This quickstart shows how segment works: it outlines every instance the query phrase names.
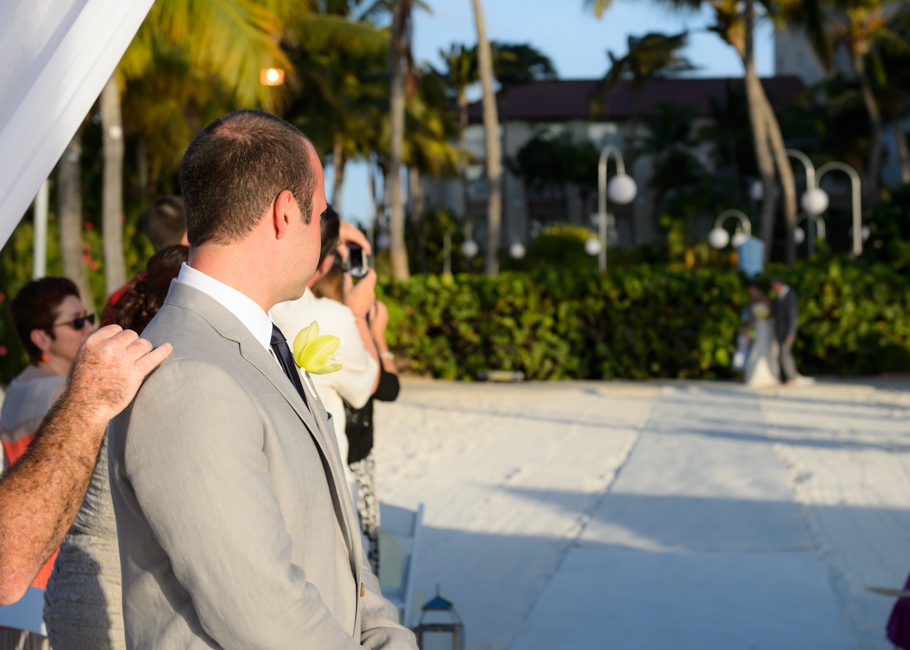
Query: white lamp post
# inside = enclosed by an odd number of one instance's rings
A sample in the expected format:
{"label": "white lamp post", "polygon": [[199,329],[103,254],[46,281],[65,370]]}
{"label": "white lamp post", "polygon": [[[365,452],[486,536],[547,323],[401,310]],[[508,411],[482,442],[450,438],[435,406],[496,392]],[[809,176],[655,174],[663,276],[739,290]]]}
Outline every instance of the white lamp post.
{"label": "white lamp post", "polygon": [[[598,210],[600,249],[599,254],[599,268],[601,272],[605,272],[607,267],[607,195],[617,204],[624,205],[633,201],[637,193],[637,185],[631,177],[626,175],[622,154],[616,146],[608,144],[601,151],[598,168]],[[611,154],[615,157],[617,166],[617,175],[607,185],[607,165],[608,159]]]}
{"label": "white lamp post", "polygon": [[470,239],[463,242],[461,249],[463,255],[470,260],[478,254],[479,250],[479,245],[473,240]]}
{"label": "white lamp post", "polygon": [[[801,206],[809,217],[814,217],[823,213],[827,210],[829,203],[829,198],[826,192],[818,187],[815,167],[807,155],[798,150],[787,148],[786,152],[789,156],[798,160],[802,163],[805,169],[807,188],[800,201]],[[814,231],[815,219],[809,218],[808,235],[809,240],[808,253],[810,257],[815,254],[815,235]],[[800,244],[806,238],[807,232],[802,232],[797,225],[793,235],[796,243]],[[798,240],[797,229],[802,233],[802,240]]]}
{"label": "white lamp post", "polygon": [[516,241],[510,246],[509,251],[510,256],[514,259],[523,259],[526,254],[526,250],[524,245],[520,242]]}
{"label": "white lamp post", "polygon": [[861,181],[859,176],[855,169],[846,163],[840,162],[829,162],[819,168],[817,176],[819,184],[824,175],[831,171],[844,171],[849,177],[851,182],[853,223],[852,232],[852,253],[854,257],[861,255],[863,247],[862,242],[862,234]]}
{"label": "white lamp post", "polygon": [[[793,234],[794,238],[794,242],[798,245],[802,244],[806,239],[806,232],[798,224],[803,221],[807,221],[815,226],[819,237],[824,241],[826,238],[826,226],[824,221],[819,214],[808,213],[798,219],[797,224]],[[814,253],[814,246],[810,245],[810,255]]]}
{"label": "white lamp post", "polygon": [[600,254],[602,250],[602,246],[599,238],[592,236],[585,242],[585,245],[584,245],[586,253],[592,256],[596,256]]}
{"label": "white lamp post", "polygon": [[709,232],[708,237],[709,244],[716,249],[721,249],[727,246],[731,240],[729,233],[723,227],[724,221],[730,218],[735,218],[739,220],[740,225],[736,230],[733,237],[733,245],[738,248],[740,246],[751,237],[751,222],[745,213],[737,209],[728,209],[721,213],[717,218],[713,229]]}

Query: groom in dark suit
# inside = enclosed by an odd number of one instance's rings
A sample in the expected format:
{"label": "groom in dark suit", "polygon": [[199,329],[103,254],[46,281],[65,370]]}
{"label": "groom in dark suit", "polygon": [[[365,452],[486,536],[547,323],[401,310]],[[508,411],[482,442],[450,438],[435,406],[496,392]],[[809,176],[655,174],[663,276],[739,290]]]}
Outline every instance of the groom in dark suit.
{"label": "groom in dark suit", "polygon": [[774,301],[775,333],[779,344],[780,354],[781,381],[789,384],[794,383],[799,376],[792,353],[792,348],[797,331],[798,311],[798,298],[794,291],[779,278],[773,278],[771,284],[775,297]]}

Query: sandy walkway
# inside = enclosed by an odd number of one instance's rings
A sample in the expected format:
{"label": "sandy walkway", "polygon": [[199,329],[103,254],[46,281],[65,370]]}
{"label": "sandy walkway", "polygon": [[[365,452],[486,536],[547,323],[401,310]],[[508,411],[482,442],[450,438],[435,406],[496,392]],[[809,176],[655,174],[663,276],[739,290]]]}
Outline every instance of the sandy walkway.
{"label": "sandy walkway", "polygon": [[426,503],[426,527],[417,584],[429,595],[438,583],[465,619],[469,648],[876,648],[886,648],[881,632],[891,601],[865,593],[866,584],[899,585],[910,568],[910,437],[910,394],[896,382],[874,385],[832,384],[759,394],[730,385],[705,383],[666,384],[586,383],[504,386],[419,382],[407,384],[399,403],[379,406],[377,462],[381,499],[406,506]]}

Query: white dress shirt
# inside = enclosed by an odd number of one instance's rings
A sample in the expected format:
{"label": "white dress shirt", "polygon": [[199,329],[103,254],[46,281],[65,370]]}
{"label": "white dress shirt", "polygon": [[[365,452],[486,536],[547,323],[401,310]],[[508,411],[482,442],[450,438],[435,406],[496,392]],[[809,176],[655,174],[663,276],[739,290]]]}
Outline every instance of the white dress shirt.
{"label": "white dress shirt", "polygon": [[347,465],[348,444],[346,432],[346,421],[342,397],[356,408],[364,406],[371,396],[380,367],[365,349],[354,314],[346,305],[328,298],[317,298],[308,288],[300,299],[275,305],[270,311],[275,323],[291,341],[300,330],[309,326],[314,320],[318,323],[320,335],[333,335],[341,340],[333,362],[343,365],[340,370],[333,373],[309,376],[327,411],[332,414],[336,436],[348,482],[353,478]]}
{"label": "white dress shirt", "polygon": [[254,301],[244,294],[200,271],[183,263],[176,280],[192,287],[204,293],[218,302],[239,319],[267,351],[271,352],[272,321],[269,315]]}

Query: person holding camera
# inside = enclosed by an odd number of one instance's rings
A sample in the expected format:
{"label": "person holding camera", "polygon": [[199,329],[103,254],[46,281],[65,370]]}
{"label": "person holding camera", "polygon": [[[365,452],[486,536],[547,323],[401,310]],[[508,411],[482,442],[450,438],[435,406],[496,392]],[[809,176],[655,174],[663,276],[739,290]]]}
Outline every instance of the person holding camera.
{"label": "person holding camera", "polygon": [[[376,273],[370,269],[355,286],[348,278],[343,304],[328,298],[317,298],[311,288],[330,271],[335,263],[337,249],[351,243],[363,245],[365,250],[369,250],[366,240],[356,228],[342,221],[330,206],[322,216],[321,227],[322,245],[319,264],[309,283],[306,291],[300,299],[277,304],[270,312],[274,321],[292,344],[297,333],[314,321],[318,323],[320,335],[338,336],[340,342],[334,361],[342,366],[338,372],[310,376],[326,411],[332,415],[341,458],[345,460],[349,454],[343,400],[362,408],[378,387],[380,361],[367,318],[375,302]],[[353,486],[354,480],[347,463],[343,463],[349,486]]]}

